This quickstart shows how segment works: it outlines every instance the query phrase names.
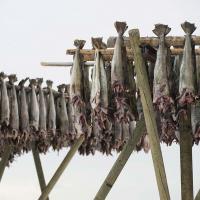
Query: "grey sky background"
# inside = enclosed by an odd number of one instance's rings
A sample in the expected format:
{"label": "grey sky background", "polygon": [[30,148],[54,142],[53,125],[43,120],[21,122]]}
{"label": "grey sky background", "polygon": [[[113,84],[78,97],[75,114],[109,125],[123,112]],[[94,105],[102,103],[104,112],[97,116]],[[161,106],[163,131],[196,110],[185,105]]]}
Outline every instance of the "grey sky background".
{"label": "grey sky background", "polygon": [[[194,22],[198,27],[194,34],[200,35],[200,16],[199,12],[200,2],[197,0],[184,1],[178,0],[161,1],[157,0],[146,1],[142,0],[139,1],[127,0],[120,1],[116,0],[103,0],[99,1],[93,0],[75,0],[71,1],[63,0],[36,0],[32,1],[28,0],[0,0],[0,70],[6,73],[16,73],[19,79],[26,77],[40,77],[53,80],[56,86],[61,83],[69,82],[69,69],[63,68],[44,68],[40,66],[40,61],[71,61],[72,57],[65,54],[66,48],[73,48],[73,40],[77,38],[87,40],[86,47],[91,47],[90,40],[91,36],[103,36],[105,41],[110,35],[116,35],[116,31],[113,24],[116,20],[125,20],[130,28],[139,28],[142,36],[149,36],[153,35],[152,31],[155,23],[167,23],[172,29],[169,35],[185,35],[179,25],[186,20]],[[62,200],[66,199],[75,200],[91,200],[94,196],[117,157],[116,153],[108,157],[97,154],[95,156],[83,157],[77,154],[72,161],[62,177],[50,195],[50,200]],[[152,163],[151,154],[138,153],[133,153],[122,173],[107,198],[109,200],[119,200],[126,199],[143,200],[147,199],[154,200],[159,200]],[[0,200],[36,200],[40,194],[40,190],[33,161],[32,154],[30,153],[19,158],[6,170],[0,185]],[[163,153],[171,196],[172,200],[180,199],[180,181],[179,146],[175,144],[171,147],[162,146]],[[50,151],[46,156],[42,156],[42,161],[47,181],[51,178],[55,170],[66,154],[69,149],[64,149],[58,153]],[[195,195],[200,187],[200,180],[199,176],[200,172],[200,152],[199,147],[193,147],[194,156],[193,160],[194,168],[194,185]]]}

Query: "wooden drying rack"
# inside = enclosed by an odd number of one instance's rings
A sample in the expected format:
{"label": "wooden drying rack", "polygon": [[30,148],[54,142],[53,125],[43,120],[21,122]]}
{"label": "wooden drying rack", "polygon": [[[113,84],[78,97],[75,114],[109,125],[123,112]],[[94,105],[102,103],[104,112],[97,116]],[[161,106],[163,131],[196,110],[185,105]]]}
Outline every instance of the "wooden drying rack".
{"label": "wooden drying rack", "polygon": [[[94,199],[95,200],[104,200],[110,191],[115,182],[135,148],[145,129],[145,124],[148,133],[151,146],[152,157],[154,166],[159,193],[161,200],[170,200],[170,198],[167,181],[158,134],[151,96],[146,69],[144,65],[144,58],[155,63],[156,56],[156,52],[155,48],[157,48],[159,42],[157,37],[140,37],[138,29],[133,29],[129,31],[129,37],[124,37],[125,44],[127,51],[128,60],[135,60],[135,67],[138,78],[138,84],[141,94],[141,100],[144,113],[144,118],[137,122],[137,125],[127,144],[125,146],[104,181]],[[181,147],[181,151],[180,155],[181,159],[181,182],[182,200],[193,200],[192,169],[192,147],[190,138],[188,133],[190,130],[190,126],[188,126],[189,120],[184,121],[183,119],[182,124],[186,124],[182,130],[181,128],[181,133],[183,136],[180,143]],[[47,185],[46,184],[38,151],[33,146],[32,150],[39,181],[42,194],[37,200],[48,200],[48,196],[52,190],[67,166],[78,149],[84,141],[84,137],[80,137],[71,148],[66,156]],[[185,37],[169,36],[166,39],[166,44],[172,47],[171,50],[172,55],[178,55],[183,52],[184,38]],[[109,61],[112,59],[113,49],[117,37],[109,37],[107,44],[108,49],[102,49],[101,52],[104,57],[104,59]],[[79,52],[84,56],[85,66],[94,66],[94,49],[83,49]],[[11,147],[7,146],[5,152],[0,163],[0,181],[9,158]],[[41,66],[50,66],[65,67],[72,66],[74,62],[41,62]],[[200,36],[192,36],[193,42],[196,46],[200,45]],[[66,53],[70,55],[74,55],[76,49],[68,49]],[[200,190],[195,199],[196,200],[200,200]],[[195,49],[196,54],[200,55],[200,49]],[[188,142],[183,142],[185,137]]]}

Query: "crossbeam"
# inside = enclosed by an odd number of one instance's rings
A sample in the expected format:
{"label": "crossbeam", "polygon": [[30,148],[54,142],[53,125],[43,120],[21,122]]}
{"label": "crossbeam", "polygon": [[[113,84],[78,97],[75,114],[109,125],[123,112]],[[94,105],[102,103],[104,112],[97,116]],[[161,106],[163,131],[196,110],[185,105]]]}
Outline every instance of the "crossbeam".
{"label": "crossbeam", "polygon": [[125,146],[115,162],[109,173],[104,181],[94,199],[95,200],[105,200],[108,194],[112,188],[117,179],[124,167],[132,153],[145,130],[145,124],[144,119],[140,119],[142,120],[138,121],[136,127],[131,134],[131,136],[128,142]]}
{"label": "crossbeam", "polygon": [[[166,36],[165,39],[166,44],[170,46],[177,47],[184,47],[185,37],[181,36]],[[149,45],[153,47],[158,47],[159,43],[159,38],[157,37],[140,37],[140,44],[143,45]],[[113,48],[115,44],[116,38],[117,37],[112,36],[108,38],[107,43],[107,47],[109,48]],[[200,36],[197,36],[193,35],[192,38],[194,45],[200,45]],[[125,37],[124,35],[124,41],[125,45],[127,48],[131,48],[130,40],[129,37]]]}
{"label": "crossbeam", "polygon": [[[81,49],[80,52],[80,54],[82,54],[84,58],[84,61],[94,61],[95,51],[96,50],[90,49]],[[107,49],[103,49],[99,50],[103,56],[104,60],[107,61],[111,61],[113,56],[114,50],[113,48],[109,48]],[[183,53],[183,49],[181,48],[171,48],[170,51],[171,51],[171,55],[179,55]],[[134,60],[134,56],[131,49],[127,49],[127,58],[130,60]],[[153,58],[151,54],[146,54],[144,58],[152,62],[155,62],[155,55]],[[77,49],[69,49],[65,52],[70,55],[74,55],[76,50]],[[195,51],[196,55],[200,55],[200,49],[195,49]]]}
{"label": "crossbeam", "polygon": [[140,91],[142,104],[144,115],[147,131],[149,138],[150,144],[153,163],[156,176],[157,184],[159,192],[160,198],[160,199],[165,200],[170,200],[170,198],[167,181],[164,164],[161,150],[160,143],[158,135],[158,131],[155,116],[150,89],[147,73],[145,66],[145,65],[140,46],[140,37],[139,30],[137,29],[133,29],[129,31],[129,36],[131,44],[131,48],[133,49],[134,58],[136,74],[138,82],[138,86]]}
{"label": "crossbeam", "polygon": [[82,135],[75,143],[71,148],[62,162],[56,171],[51,179],[47,185],[44,189],[41,195],[38,199],[39,200],[46,200],[46,198],[47,198],[49,194],[52,190],[57,182],[64,171],[75,154],[79,147],[80,147],[84,140],[84,135]]}
{"label": "crossbeam", "polygon": [[[40,65],[46,67],[44,66],[55,67],[55,66],[58,67],[71,67],[73,64],[73,62],[41,62]],[[94,62],[92,61],[88,62],[84,62],[84,66],[89,66],[87,67],[94,66]]]}

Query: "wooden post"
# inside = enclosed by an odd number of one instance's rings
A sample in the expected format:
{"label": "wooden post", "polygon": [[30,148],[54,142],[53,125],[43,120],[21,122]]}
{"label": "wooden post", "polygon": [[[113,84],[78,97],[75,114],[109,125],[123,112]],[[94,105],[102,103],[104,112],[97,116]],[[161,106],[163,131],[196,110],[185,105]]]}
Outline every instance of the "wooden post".
{"label": "wooden post", "polygon": [[43,191],[41,195],[38,200],[46,200],[46,199],[53,188],[66,168],[76,152],[83,142],[84,140],[84,136],[82,135],[71,148],[66,156],[60,165],[51,179],[46,187]]}
{"label": "wooden post", "polygon": [[140,47],[140,37],[139,30],[137,29],[133,29],[129,31],[129,35],[130,41],[134,56],[134,60],[135,64],[136,74],[138,82],[138,86],[140,90],[141,98],[142,105],[146,124],[146,126],[149,137],[151,149],[152,158],[154,166],[155,173],[160,197],[161,200],[170,200],[170,198],[167,181],[164,165],[158,134],[158,133],[153,106],[148,79],[146,70]]}
{"label": "wooden post", "polygon": [[[35,148],[35,144],[33,144],[32,147],[32,152],[33,156],[36,169],[39,182],[41,191],[42,193],[45,188],[46,186],[46,184],[43,171],[41,162],[38,150]],[[48,196],[46,199],[47,200],[49,200]]]}
{"label": "wooden post", "polygon": [[8,163],[9,158],[12,150],[12,147],[9,145],[8,144],[5,148],[3,155],[0,162],[0,183],[2,178],[2,177],[5,169]]}
{"label": "wooden post", "polygon": [[190,114],[191,116],[191,109],[189,108],[186,110],[187,114],[187,118],[185,113],[180,113],[179,119],[180,139],[180,157],[181,175],[181,192],[182,200],[193,200],[193,178],[192,159],[192,132]]}
{"label": "wooden post", "polygon": [[194,200],[200,200],[200,190],[199,190]]}
{"label": "wooden post", "polygon": [[126,145],[123,149],[106,178],[101,186],[101,187],[95,197],[94,200],[104,200],[110,191],[111,189],[118,177],[125,165],[134,149],[135,149],[136,145],[141,137],[145,130],[145,126],[144,119],[141,119],[137,124],[136,128],[134,129],[131,137]]}

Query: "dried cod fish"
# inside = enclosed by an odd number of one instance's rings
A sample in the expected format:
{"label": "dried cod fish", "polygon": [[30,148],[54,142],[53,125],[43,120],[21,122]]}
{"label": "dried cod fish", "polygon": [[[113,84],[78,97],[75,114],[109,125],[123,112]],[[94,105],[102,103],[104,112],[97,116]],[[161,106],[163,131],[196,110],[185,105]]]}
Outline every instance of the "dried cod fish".
{"label": "dried cod fish", "polygon": [[171,29],[166,25],[160,24],[156,24],[154,29],[153,31],[159,38],[159,47],[157,53],[157,57],[154,70],[154,74],[153,93],[153,102],[158,108],[160,112],[165,113],[169,111],[171,112],[173,101],[171,97],[169,83],[168,70],[169,65],[168,61],[169,57],[169,48],[166,46],[165,41],[165,36],[169,33]]}
{"label": "dried cod fish", "polygon": [[56,134],[56,111],[54,98],[53,91],[52,87],[53,83],[51,80],[47,80],[46,82],[49,95],[48,94],[47,109],[47,126],[48,134],[48,138],[52,141]]}
{"label": "dried cod fish", "polygon": [[81,136],[80,135],[84,134],[87,137],[89,137],[91,132],[90,128],[88,125],[86,118],[86,110],[84,100],[83,89],[83,76],[82,63],[82,59],[80,53],[80,49],[82,49],[85,43],[85,41],[83,40],[76,40],[75,39],[74,44],[76,47],[76,53],[75,53],[73,65],[71,73],[70,92],[70,96],[72,104],[72,106],[74,121],[76,136],[77,138]]}
{"label": "dried cod fish", "polygon": [[182,61],[180,69],[179,89],[179,104],[182,105],[189,104],[193,102],[194,102],[196,90],[196,80],[195,73],[196,71],[194,63],[194,47],[192,43],[191,36],[191,35],[195,30],[196,29],[195,25],[188,22],[184,22],[181,26],[185,33],[186,33],[185,38],[185,44],[184,48]]}
{"label": "dried cod fish", "polygon": [[16,91],[15,85],[14,84],[17,80],[17,78],[15,74],[13,74],[8,76],[9,80],[9,85],[11,86],[10,103],[10,125],[11,137],[13,140],[14,141],[18,143],[19,141],[19,116],[18,105],[18,101]]}
{"label": "dried cod fish", "polygon": [[30,122],[28,123],[30,123],[30,127],[35,134],[37,130],[38,132],[39,124],[39,107],[38,100],[36,94],[36,88],[37,84],[38,84],[36,79],[30,79],[30,89],[31,87],[30,96],[30,113],[29,118]]}

